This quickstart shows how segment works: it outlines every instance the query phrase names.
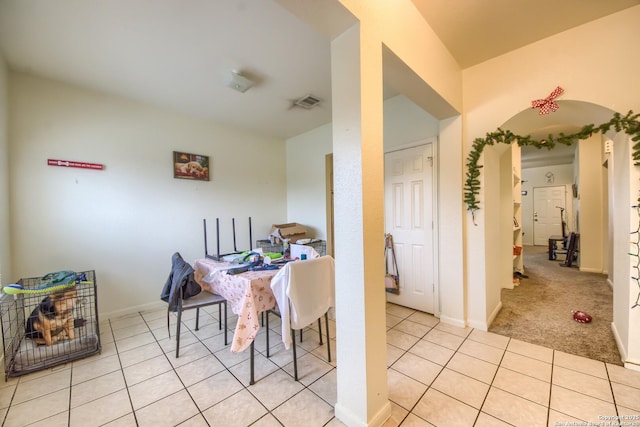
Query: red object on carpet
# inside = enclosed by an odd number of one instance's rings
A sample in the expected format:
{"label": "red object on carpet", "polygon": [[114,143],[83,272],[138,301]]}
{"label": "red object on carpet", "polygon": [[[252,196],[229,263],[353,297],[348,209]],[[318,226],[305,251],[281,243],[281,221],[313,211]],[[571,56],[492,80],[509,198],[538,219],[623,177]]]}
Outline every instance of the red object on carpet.
{"label": "red object on carpet", "polygon": [[592,316],[584,312],[577,310],[573,310],[575,311],[572,311],[574,320],[580,323],[588,323],[592,321]]}

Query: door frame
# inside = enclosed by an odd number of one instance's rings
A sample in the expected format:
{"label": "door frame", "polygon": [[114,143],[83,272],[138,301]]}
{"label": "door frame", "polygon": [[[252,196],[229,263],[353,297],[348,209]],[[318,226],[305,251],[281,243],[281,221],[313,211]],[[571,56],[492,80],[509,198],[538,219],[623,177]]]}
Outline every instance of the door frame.
{"label": "door frame", "polygon": [[439,175],[439,152],[438,148],[439,138],[436,136],[415,141],[405,144],[384,148],[384,154],[431,144],[432,146],[432,159],[433,163],[432,172],[432,232],[433,274],[433,315],[440,318],[440,308],[441,304],[440,297],[439,264],[439,246],[439,207],[438,203],[439,197],[439,183],[438,179]]}

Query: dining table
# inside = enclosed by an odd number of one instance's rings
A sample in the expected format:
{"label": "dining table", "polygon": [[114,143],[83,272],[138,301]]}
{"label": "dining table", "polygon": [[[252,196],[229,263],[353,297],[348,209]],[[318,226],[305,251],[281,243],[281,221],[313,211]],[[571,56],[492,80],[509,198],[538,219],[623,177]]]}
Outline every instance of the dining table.
{"label": "dining table", "polygon": [[[230,351],[236,353],[250,348],[250,356],[252,360],[254,356],[253,343],[261,326],[259,314],[275,307],[276,301],[270,285],[272,279],[279,270],[275,269],[248,271],[236,274],[229,274],[227,270],[240,266],[236,263],[214,260],[210,258],[194,260],[194,278],[201,287],[203,291],[221,295],[227,300],[232,312],[238,316]],[[250,384],[254,384],[253,362],[251,372]]]}

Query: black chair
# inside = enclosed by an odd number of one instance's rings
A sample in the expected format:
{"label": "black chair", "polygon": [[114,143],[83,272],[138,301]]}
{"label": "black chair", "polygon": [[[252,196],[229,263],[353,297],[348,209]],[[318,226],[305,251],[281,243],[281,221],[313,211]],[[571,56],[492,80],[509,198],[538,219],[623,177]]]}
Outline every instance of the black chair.
{"label": "black chair", "polygon": [[[222,329],[222,320],[224,319],[224,341],[227,346],[228,331],[227,324],[227,300],[222,296],[205,291],[202,291],[200,285],[195,281],[193,268],[183,260],[180,254],[176,252],[172,258],[172,268],[169,276],[161,294],[161,299],[168,303],[167,318],[167,326],[170,338],[170,314],[172,311],[177,313],[176,337],[176,358],[179,358],[180,338],[180,332],[182,320],[182,312],[191,309],[196,309],[196,316],[195,331],[199,330],[199,314],[200,308],[212,305],[218,305],[219,315],[219,328]],[[224,305],[224,317],[222,315],[222,308]]]}

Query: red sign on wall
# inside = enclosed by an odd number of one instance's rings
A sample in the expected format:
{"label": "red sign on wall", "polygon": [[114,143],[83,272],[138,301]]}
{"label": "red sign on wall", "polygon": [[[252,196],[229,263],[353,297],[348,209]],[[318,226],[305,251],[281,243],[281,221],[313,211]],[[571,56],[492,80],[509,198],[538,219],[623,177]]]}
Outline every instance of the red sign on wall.
{"label": "red sign on wall", "polygon": [[105,165],[101,164],[83,162],[79,162],[64,160],[48,159],[48,165],[53,166],[68,167],[88,169],[99,170],[103,170]]}

